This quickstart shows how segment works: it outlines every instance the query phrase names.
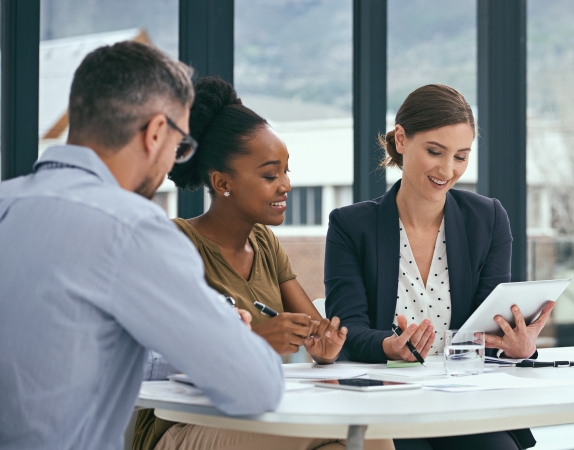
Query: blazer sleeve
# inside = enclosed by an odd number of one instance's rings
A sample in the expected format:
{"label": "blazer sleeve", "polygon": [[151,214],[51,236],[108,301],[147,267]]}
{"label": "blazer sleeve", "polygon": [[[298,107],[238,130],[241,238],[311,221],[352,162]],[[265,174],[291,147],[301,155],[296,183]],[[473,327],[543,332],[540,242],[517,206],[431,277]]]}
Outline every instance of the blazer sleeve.
{"label": "blazer sleeve", "polygon": [[372,363],[386,362],[386,357],[382,349],[382,341],[393,332],[372,329],[368,313],[368,300],[364,277],[362,260],[359,250],[349,234],[344,215],[340,210],[336,209],[330,215],[329,225],[326,242],[325,268],[326,310],[328,317],[339,316],[342,325],[348,328],[347,338],[342,351],[340,359],[344,359]]}
{"label": "blazer sleeve", "polygon": [[509,282],[511,278],[511,266],[512,238],[509,220],[506,211],[498,200],[494,198],[494,218],[491,243],[486,258],[481,267],[478,281],[478,285],[473,300],[472,310],[474,311],[486,298],[498,284],[502,283]]}

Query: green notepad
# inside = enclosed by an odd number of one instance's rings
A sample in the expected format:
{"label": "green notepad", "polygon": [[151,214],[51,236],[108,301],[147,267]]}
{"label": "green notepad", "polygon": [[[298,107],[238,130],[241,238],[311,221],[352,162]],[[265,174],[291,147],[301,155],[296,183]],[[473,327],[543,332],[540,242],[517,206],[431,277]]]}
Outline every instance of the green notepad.
{"label": "green notepad", "polygon": [[422,365],[418,362],[410,362],[403,360],[390,360],[388,361],[387,362],[387,367],[390,368],[403,368],[410,367],[418,366]]}

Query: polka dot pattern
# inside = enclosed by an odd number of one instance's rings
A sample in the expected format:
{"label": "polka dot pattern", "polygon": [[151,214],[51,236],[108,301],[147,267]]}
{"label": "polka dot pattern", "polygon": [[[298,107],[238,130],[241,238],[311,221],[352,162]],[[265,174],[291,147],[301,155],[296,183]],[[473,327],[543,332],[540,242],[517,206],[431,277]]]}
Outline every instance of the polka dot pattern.
{"label": "polka dot pattern", "polygon": [[399,278],[395,316],[402,314],[408,318],[412,317],[409,323],[419,323],[426,318],[430,319],[435,328],[437,336],[429,354],[437,354],[444,350],[444,342],[439,338],[443,335],[443,331],[449,329],[451,317],[451,303],[444,221],[441,223],[435,244],[434,252],[426,287],[423,283],[410,246],[407,235],[402,223],[399,218],[400,247]]}

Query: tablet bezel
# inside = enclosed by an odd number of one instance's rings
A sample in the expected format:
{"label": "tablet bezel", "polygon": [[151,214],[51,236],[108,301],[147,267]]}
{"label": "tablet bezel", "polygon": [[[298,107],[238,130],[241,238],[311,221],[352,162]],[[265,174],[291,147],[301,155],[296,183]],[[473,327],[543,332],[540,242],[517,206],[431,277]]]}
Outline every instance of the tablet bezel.
{"label": "tablet bezel", "polygon": [[560,279],[558,280],[548,280],[506,283],[499,284],[459,329],[459,331],[483,331],[488,334],[502,336],[503,332],[499,326],[494,320],[494,316],[501,315],[512,327],[516,326],[511,309],[512,305],[518,305],[525,319],[526,324],[532,323],[540,314],[545,305],[551,302],[555,302],[570,284],[571,279]]}

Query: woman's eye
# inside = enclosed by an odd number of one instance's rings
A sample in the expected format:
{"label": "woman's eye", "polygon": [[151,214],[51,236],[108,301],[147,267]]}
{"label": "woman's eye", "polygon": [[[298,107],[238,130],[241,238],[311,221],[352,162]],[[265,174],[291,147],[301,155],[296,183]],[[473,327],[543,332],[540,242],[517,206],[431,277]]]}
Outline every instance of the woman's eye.
{"label": "woman's eye", "polygon": [[264,176],[264,178],[270,181],[273,181],[279,177],[275,176]]}
{"label": "woman's eye", "polygon": [[284,173],[286,174],[290,172],[292,172],[288,169],[286,169]]}
{"label": "woman's eye", "polygon": [[459,156],[455,156],[455,159],[458,161],[462,162],[466,161],[467,158],[465,157]]}
{"label": "woman's eye", "polygon": [[427,149],[427,151],[430,155],[434,156],[438,156],[442,155],[440,153],[435,151],[431,149]]}

